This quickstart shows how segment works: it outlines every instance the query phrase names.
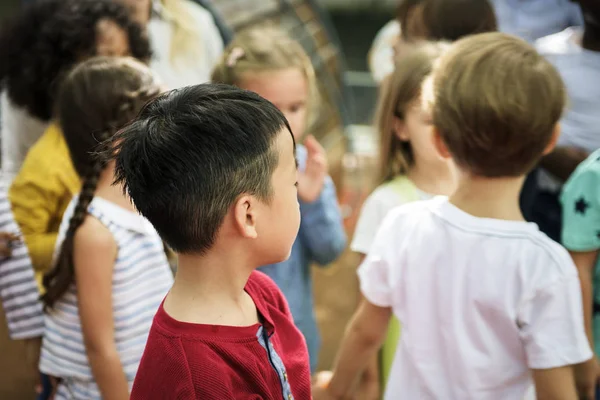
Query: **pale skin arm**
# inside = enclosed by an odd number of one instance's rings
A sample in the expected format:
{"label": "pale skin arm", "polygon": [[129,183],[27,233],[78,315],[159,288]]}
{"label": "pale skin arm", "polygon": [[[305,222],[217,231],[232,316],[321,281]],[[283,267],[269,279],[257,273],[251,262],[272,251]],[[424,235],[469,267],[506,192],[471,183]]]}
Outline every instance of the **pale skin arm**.
{"label": "pale skin arm", "polygon": [[114,337],[114,323],[112,305],[112,284],[114,264],[117,256],[117,246],[112,235],[99,221],[92,217],[87,217],[82,225],[75,234],[74,259],[80,318],[86,350],[94,378],[104,399],[123,400],[129,399],[129,390],[128,383],[121,364]]}
{"label": "pale skin arm", "polygon": [[[593,274],[599,252],[599,250],[586,252],[570,252],[572,258],[578,270],[580,279],[584,316],[584,321],[586,333],[591,348],[594,349],[593,328]],[[595,395],[595,390],[598,379],[599,372],[597,359],[594,357],[589,361],[575,367],[575,378],[578,391],[581,399],[594,399]]]}
{"label": "pale skin arm", "polygon": [[[365,393],[365,396],[372,396],[375,398],[379,397],[380,374],[379,367],[379,358],[377,352],[368,362],[363,374],[362,379],[362,383],[366,386],[365,390],[370,393]],[[366,257],[365,254],[360,253],[359,264],[360,266]],[[360,292],[359,294],[361,303],[366,301],[364,297]]]}
{"label": "pale skin arm", "polygon": [[313,395],[315,400],[328,399],[354,399],[354,391],[360,375],[364,370],[366,365],[365,360],[371,360],[376,354],[385,338],[392,313],[391,308],[380,308],[366,301],[362,302],[347,328],[342,344],[338,353],[338,357],[331,380],[326,388],[315,387]]}
{"label": "pale skin arm", "polygon": [[536,391],[536,398],[539,400],[578,400],[578,397],[574,381],[573,370],[571,366],[567,366],[557,368],[541,370],[532,370],[532,373]]}

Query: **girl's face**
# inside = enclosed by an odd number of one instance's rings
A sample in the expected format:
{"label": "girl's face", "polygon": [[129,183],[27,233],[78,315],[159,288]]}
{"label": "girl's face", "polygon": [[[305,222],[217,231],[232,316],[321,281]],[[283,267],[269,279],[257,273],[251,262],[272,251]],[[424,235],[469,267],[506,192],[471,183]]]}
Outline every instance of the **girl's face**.
{"label": "girl's face", "polygon": [[97,31],[96,54],[103,56],[114,56],[118,57],[130,55],[130,51],[129,40],[126,32],[117,24],[111,20],[105,19],[99,21],[96,29]]}
{"label": "girl's face", "polygon": [[443,161],[434,146],[434,133],[431,117],[423,108],[420,99],[416,99],[407,107],[403,120],[396,118],[395,129],[396,135],[401,141],[409,142],[414,156],[415,162],[429,162]]}
{"label": "girl's face", "polygon": [[243,76],[239,84],[241,88],[255,92],[272,103],[283,113],[291,127],[294,137],[297,142],[303,137],[306,128],[308,107],[309,91],[307,79],[303,71],[298,68],[286,68],[288,69],[273,70],[256,73],[249,73]]}

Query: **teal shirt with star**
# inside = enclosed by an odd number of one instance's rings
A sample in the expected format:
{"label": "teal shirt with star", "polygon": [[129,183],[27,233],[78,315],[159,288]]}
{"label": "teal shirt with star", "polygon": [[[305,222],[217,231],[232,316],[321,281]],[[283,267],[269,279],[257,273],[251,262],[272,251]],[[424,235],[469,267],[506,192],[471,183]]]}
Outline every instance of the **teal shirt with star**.
{"label": "teal shirt with star", "polygon": [[[600,150],[598,150],[578,167],[564,187],[561,197],[563,216],[562,245],[571,252],[587,252],[600,250]],[[593,275],[593,297],[596,310],[600,304],[600,258],[598,256]],[[596,355],[600,357],[600,313],[596,312],[593,317],[593,328],[595,351]]]}

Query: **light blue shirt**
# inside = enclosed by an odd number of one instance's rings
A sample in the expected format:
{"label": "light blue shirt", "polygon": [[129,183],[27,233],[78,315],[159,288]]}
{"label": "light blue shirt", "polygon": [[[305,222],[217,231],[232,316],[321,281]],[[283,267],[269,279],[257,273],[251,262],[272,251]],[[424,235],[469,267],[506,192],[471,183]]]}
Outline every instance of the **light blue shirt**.
{"label": "light blue shirt", "polygon": [[583,24],[583,19],[579,5],[568,0],[492,0],[495,9],[500,31],[519,36],[528,41],[532,42],[539,38],[555,33],[559,32],[571,26],[579,26]]}
{"label": "light blue shirt", "polygon": [[[298,235],[292,249],[291,256],[287,261],[277,264],[265,266],[258,269],[273,279],[277,285],[282,291],[288,302],[295,324],[305,337],[307,343],[312,373],[316,372],[320,342],[320,337],[314,312],[314,304],[311,273],[311,266],[314,262],[322,266],[329,264],[338,258],[345,248],[347,240],[337,199],[335,187],[329,175],[318,199],[312,203],[307,203],[300,201],[301,223]],[[304,169],[307,155],[304,146],[297,146],[297,156],[300,170]]]}
{"label": "light blue shirt", "polygon": [[536,47],[559,71],[567,88],[568,100],[566,113],[561,121],[562,132],[558,142],[558,146],[570,146],[579,148],[591,153],[600,147],[600,52],[586,50],[581,47],[582,30],[578,28],[570,28],[558,33],[541,39],[536,42]]}

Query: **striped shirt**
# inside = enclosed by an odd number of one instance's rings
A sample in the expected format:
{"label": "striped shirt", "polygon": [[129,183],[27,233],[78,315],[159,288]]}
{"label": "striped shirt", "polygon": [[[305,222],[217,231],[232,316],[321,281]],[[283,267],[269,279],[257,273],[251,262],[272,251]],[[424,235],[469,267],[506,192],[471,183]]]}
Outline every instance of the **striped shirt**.
{"label": "striped shirt", "polygon": [[[162,241],[150,223],[140,215],[122,208],[106,200],[96,197],[91,203],[88,209],[90,215],[98,219],[113,235],[118,247],[118,255],[114,265],[112,296],[116,346],[127,380],[132,384],[145,346],[154,315],[173,282],[173,277],[166,258]],[[87,357],[78,309],[77,291],[74,283],[66,294],[56,303],[54,309],[45,316],[45,328],[40,363],[40,370],[48,375],[63,378],[58,390],[57,398],[90,399],[101,398],[100,393],[95,383]],[[78,198],[74,197],[63,218],[57,242],[57,250],[62,242]]]}
{"label": "striped shirt", "polygon": [[[27,248],[23,242],[19,241],[12,244],[12,253],[11,257],[0,259],[0,298],[7,322],[10,338],[14,340],[33,338],[42,336],[44,323],[41,303],[39,299],[39,294]],[[0,183],[0,231],[13,233],[20,235],[19,229],[13,217],[10,204],[7,195],[7,188]]]}

